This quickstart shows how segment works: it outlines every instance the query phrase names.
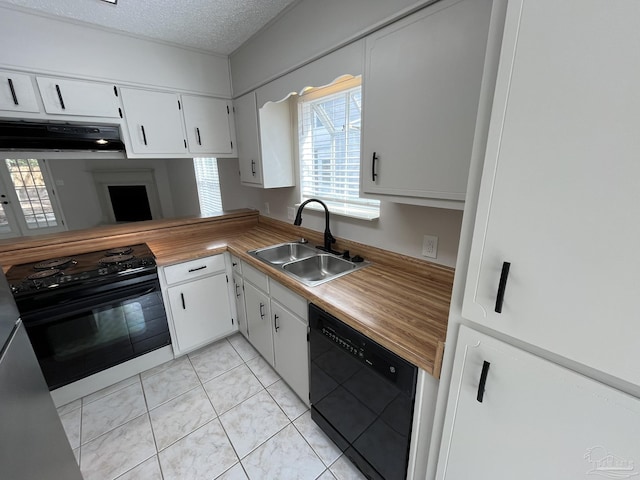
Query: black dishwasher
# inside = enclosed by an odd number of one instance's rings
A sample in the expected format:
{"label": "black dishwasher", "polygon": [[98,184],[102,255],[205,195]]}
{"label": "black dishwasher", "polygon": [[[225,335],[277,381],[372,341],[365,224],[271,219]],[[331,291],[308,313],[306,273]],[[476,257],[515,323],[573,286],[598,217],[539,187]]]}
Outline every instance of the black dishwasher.
{"label": "black dishwasher", "polygon": [[333,441],[368,478],[378,480],[404,480],[406,476],[411,434],[417,374],[417,368],[380,345],[311,303],[309,308],[311,372],[310,376],[311,417]]}

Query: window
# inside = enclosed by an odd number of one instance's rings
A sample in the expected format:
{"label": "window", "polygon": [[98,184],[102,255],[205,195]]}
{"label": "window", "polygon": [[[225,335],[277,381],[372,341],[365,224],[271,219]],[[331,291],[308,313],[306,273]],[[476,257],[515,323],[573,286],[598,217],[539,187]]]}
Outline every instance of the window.
{"label": "window", "polygon": [[322,199],[329,207],[331,212],[360,218],[373,219],[379,216],[379,201],[359,198],[360,163],[361,107],[361,95],[360,78],[340,82],[331,86],[313,90],[301,96],[299,100],[299,147],[301,187],[302,201],[311,198]]}
{"label": "window", "polygon": [[50,186],[52,183],[44,160],[32,159],[12,159],[4,159],[3,164],[0,168],[0,195],[2,202],[0,206],[0,237],[6,237],[57,232],[65,230],[60,209],[53,195],[54,193]]}
{"label": "window", "polygon": [[217,162],[217,158],[194,158],[194,167],[200,206],[200,213],[204,216],[209,216],[223,211],[220,189]]}

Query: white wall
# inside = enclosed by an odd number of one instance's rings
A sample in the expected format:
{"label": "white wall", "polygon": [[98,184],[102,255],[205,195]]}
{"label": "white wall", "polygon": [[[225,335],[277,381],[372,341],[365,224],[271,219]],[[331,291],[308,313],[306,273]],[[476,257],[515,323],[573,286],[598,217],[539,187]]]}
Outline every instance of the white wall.
{"label": "white wall", "polygon": [[107,160],[91,159],[51,159],[47,161],[53,178],[58,197],[70,230],[88,228],[105,223],[107,219],[101,208],[96,187],[92,173],[93,170],[102,170],[153,169],[163,218],[172,218],[179,215],[199,215],[199,206],[197,200],[197,190],[195,193],[196,211],[192,212],[194,202],[181,197],[178,203],[178,210],[174,206],[174,194],[192,195],[195,182],[192,166],[189,175],[189,166],[193,164],[187,159],[149,160],[123,160],[111,159]]}
{"label": "white wall", "polygon": [[222,202],[224,210],[230,210],[242,208],[250,208],[258,210],[261,203],[262,193],[260,189],[242,186],[240,182],[238,159],[218,159],[218,168]]}
{"label": "white wall", "polygon": [[174,159],[165,161],[166,170],[169,180],[169,185],[173,202],[174,215],[177,217],[200,215],[200,208],[197,187],[193,162],[191,159]]}
{"label": "white wall", "polygon": [[278,76],[304,64],[386,23],[433,0],[302,0],[286,12],[274,23],[244,44],[230,56],[234,98]]}
{"label": "white wall", "polygon": [[230,98],[231,94],[228,61],[226,57],[208,54],[141,39],[75,23],[37,15],[0,5],[0,67],[79,77],[103,81],[164,88]]}

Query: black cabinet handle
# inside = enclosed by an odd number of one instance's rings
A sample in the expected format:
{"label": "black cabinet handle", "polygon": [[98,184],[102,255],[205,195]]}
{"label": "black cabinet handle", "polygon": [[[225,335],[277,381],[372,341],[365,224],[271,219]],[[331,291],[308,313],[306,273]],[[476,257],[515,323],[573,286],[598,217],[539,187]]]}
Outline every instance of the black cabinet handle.
{"label": "black cabinet handle", "polygon": [[196,127],[196,129],[198,145],[202,145],[200,131],[198,127]]}
{"label": "black cabinet handle", "polygon": [[264,319],[265,316],[264,311],[264,304],[261,302],[259,306],[260,310],[260,313],[261,319]]}
{"label": "black cabinet handle", "polygon": [[477,392],[477,401],[481,403],[483,402],[483,398],[485,390],[485,386],[488,373],[490,365],[490,362],[484,361]]}
{"label": "black cabinet handle", "polygon": [[203,266],[198,267],[191,269],[189,269],[188,272],[190,273],[201,270],[205,269],[208,267],[205,265]]}
{"label": "black cabinet handle", "polygon": [[502,311],[503,304],[506,286],[510,267],[510,262],[504,262],[502,268],[498,289],[496,300],[495,309],[495,313],[501,313]]}
{"label": "black cabinet handle", "polygon": [[237,262],[232,262],[232,266],[234,267],[237,266]]}
{"label": "black cabinet handle", "polygon": [[255,164],[255,160],[253,160],[251,161],[251,165],[252,175],[254,176],[256,175]]}
{"label": "black cabinet handle", "polygon": [[12,97],[15,105],[18,106],[19,104],[16,93],[14,87],[13,82],[11,78],[8,78],[8,82]]}
{"label": "black cabinet handle", "polygon": [[144,145],[147,146],[147,140],[144,125],[141,125],[141,130],[142,132]]}
{"label": "black cabinet handle", "polygon": [[183,310],[186,310],[185,299],[184,300],[184,295],[185,294],[181,293],[181,297],[182,305]]}
{"label": "black cabinet handle", "polygon": [[279,317],[277,314],[274,314],[274,327],[276,332],[278,332],[279,328],[277,321]]}
{"label": "black cabinet handle", "polygon": [[372,162],[372,181],[374,181],[375,182],[378,175],[376,172],[376,162],[378,158],[375,151],[374,153],[373,151]]}
{"label": "black cabinet handle", "polygon": [[235,286],[236,293],[236,297],[238,297],[239,298],[241,294],[239,293],[238,292],[239,286],[237,283]]}
{"label": "black cabinet handle", "polygon": [[55,85],[61,107],[64,111],[66,109],[62,95],[61,90],[58,84]]}

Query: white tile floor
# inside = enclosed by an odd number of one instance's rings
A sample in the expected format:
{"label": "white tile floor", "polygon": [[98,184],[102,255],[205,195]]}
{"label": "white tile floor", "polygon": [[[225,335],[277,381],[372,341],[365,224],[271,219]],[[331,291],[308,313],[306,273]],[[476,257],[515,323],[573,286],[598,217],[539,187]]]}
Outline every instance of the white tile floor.
{"label": "white tile floor", "polygon": [[362,476],[313,422],[308,409],[239,333],[229,338],[167,363],[57,409],[86,480],[291,480],[295,479],[344,480],[365,480]]}

